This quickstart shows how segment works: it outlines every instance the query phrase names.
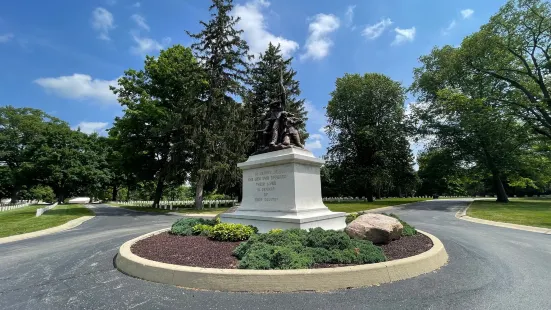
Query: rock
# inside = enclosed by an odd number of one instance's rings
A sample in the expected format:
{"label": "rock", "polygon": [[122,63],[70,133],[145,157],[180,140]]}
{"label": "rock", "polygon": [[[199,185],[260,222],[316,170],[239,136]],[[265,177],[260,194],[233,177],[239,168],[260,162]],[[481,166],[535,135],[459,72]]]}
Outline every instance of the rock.
{"label": "rock", "polygon": [[381,214],[369,213],[367,214],[363,214],[353,221],[346,227],[345,232],[352,238],[372,241],[373,243],[380,244],[385,244],[390,242],[390,241],[399,239],[403,229],[403,225],[396,219],[392,217],[383,215]]}

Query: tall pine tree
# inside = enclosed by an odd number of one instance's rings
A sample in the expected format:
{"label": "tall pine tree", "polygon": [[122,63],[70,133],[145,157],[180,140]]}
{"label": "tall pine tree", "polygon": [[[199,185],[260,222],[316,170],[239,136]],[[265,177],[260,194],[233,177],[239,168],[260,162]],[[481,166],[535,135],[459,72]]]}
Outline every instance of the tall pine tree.
{"label": "tall pine tree", "polygon": [[[254,131],[263,127],[262,120],[268,111],[270,102],[272,100],[280,97],[281,89],[280,81],[282,76],[287,98],[287,103],[286,110],[292,113],[297,117],[303,119],[303,124],[298,128],[300,132],[300,136],[303,143],[309,137],[305,125],[307,118],[307,113],[304,107],[304,99],[299,99],[300,93],[299,82],[295,79],[296,71],[292,70],[291,63],[293,58],[284,59],[279,45],[275,46],[271,42],[264,54],[261,54],[259,59],[252,68],[251,81],[252,86],[249,107],[251,116],[255,122],[252,124]],[[251,153],[260,148],[259,139],[254,139],[255,142]]]}
{"label": "tall pine tree", "polygon": [[206,73],[207,88],[203,99],[204,103],[197,112],[195,129],[191,139],[194,143],[192,176],[196,187],[195,204],[197,209],[203,209],[203,190],[207,181],[219,178],[225,179],[229,178],[235,179],[238,174],[236,166],[237,162],[244,160],[244,156],[249,147],[250,136],[247,132],[245,112],[242,105],[234,100],[234,96],[243,96],[245,89],[244,84],[248,81],[249,59],[247,43],[239,37],[242,31],[236,30],[236,24],[240,19],[230,15],[233,5],[231,0],[212,0],[212,4],[209,9],[211,13],[211,20],[207,22],[200,21],[204,29],[196,34],[186,33],[198,41],[191,46],[201,61]]}

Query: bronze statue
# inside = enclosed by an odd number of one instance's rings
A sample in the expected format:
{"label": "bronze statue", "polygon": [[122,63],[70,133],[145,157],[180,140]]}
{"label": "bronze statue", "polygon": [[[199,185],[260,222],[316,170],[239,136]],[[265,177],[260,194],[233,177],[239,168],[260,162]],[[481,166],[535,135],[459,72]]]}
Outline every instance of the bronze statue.
{"label": "bronze statue", "polygon": [[262,134],[261,148],[253,154],[258,154],[282,149],[292,147],[296,147],[303,148],[298,131],[295,127],[303,122],[303,121],[295,116],[291,113],[285,111],[286,105],[286,97],[285,88],[283,82],[283,77],[282,68],[280,68],[280,80],[281,92],[278,98],[271,101],[269,107],[269,111],[263,119],[264,123],[264,129],[260,130]]}
{"label": "bronze statue", "polygon": [[284,139],[282,143],[284,145],[291,145],[299,147],[304,148],[300,140],[299,133],[295,126],[300,124],[303,122],[302,119],[297,118],[291,113],[287,112],[283,112],[283,116],[285,120],[285,126]]}

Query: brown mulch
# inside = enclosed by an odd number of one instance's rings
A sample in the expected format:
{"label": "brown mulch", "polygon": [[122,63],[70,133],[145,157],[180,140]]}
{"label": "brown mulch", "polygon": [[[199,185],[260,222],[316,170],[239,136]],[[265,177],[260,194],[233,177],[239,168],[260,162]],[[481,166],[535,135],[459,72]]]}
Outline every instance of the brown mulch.
{"label": "brown mulch", "polygon": [[209,268],[237,268],[238,260],[232,254],[233,249],[241,242],[218,242],[202,236],[188,236],[184,237],[170,234],[166,232],[139,241],[131,247],[132,253],[144,258],[156,261],[173,264]]}
{"label": "brown mulch", "polygon": [[[216,268],[233,269],[237,268],[238,260],[232,254],[233,249],[241,242],[218,242],[202,236],[187,236],[185,237],[173,235],[166,232],[139,241],[131,247],[131,251],[138,256],[148,259],[161,262],[180,265],[209,268]],[[426,251],[432,247],[432,241],[424,235],[418,233],[418,235],[402,238],[385,245],[381,245],[385,255],[389,261],[417,255]],[[316,264],[312,268],[329,268],[345,266],[351,266],[342,264]]]}
{"label": "brown mulch", "polygon": [[427,251],[432,248],[433,244],[430,238],[420,233],[413,236],[403,237],[398,240],[393,241],[388,244],[384,245],[379,245],[383,250],[386,257],[388,261],[404,258],[417,255]]}

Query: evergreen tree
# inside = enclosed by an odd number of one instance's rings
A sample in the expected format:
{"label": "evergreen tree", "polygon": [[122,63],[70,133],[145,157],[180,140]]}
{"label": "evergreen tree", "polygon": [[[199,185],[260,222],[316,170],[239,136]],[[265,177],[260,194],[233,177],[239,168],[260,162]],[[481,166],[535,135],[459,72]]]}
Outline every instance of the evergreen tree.
{"label": "evergreen tree", "polygon": [[[309,137],[305,126],[307,112],[304,107],[304,99],[299,99],[300,93],[299,82],[295,79],[296,71],[292,70],[291,63],[293,58],[284,59],[279,45],[275,46],[270,43],[265,53],[260,55],[260,59],[254,64],[251,77],[252,91],[251,101],[249,106],[251,115],[253,119],[253,130],[257,130],[263,126],[262,119],[268,111],[270,101],[279,97],[281,92],[280,82],[282,76],[287,98],[287,103],[286,110],[304,121],[299,128],[301,138],[303,143]],[[254,151],[258,149],[259,139],[255,139]]]}
{"label": "evergreen tree", "polygon": [[229,181],[238,179],[239,171],[236,166],[237,162],[244,160],[244,156],[249,147],[250,136],[243,106],[234,100],[234,96],[243,96],[245,91],[244,85],[248,79],[248,62],[251,58],[248,54],[248,44],[239,37],[242,31],[236,30],[236,25],[239,19],[229,14],[233,7],[232,0],[212,0],[210,22],[200,22],[204,29],[196,34],[188,33],[192,38],[198,40],[192,46],[206,73],[206,79],[207,85],[202,104],[196,114],[196,123],[192,137],[194,143],[192,165],[193,163],[192,175],[196,189],[195,205],[199,209],[203,208],[203,190],[207,181],[214,178]]}

